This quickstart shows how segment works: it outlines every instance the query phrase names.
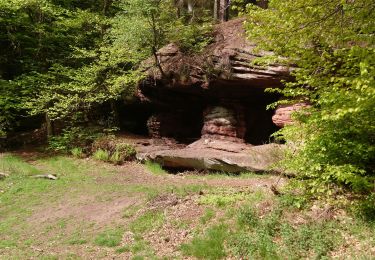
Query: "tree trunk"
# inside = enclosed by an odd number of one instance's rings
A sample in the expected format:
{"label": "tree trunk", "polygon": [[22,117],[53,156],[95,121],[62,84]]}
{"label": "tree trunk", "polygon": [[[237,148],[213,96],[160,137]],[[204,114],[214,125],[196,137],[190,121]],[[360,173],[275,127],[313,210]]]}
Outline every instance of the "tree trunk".
{"label": "tree trunk", "polygon": [[51,121],[48,115],[48,113],[46,113],[45,116],[46,126],[47,138],[49,138],[53,136],[54,134],[54,130],[53,121]]}
{"label": "tree trunk", "polygon": [[224,22],[228,20],[229,16],[228,17],[229,13],[228,11],[229,9],[229,0],[219,0],[219,20],[220,22]]}
{"label": "tree trunk", "polygon": [[193,5],[193,0],[188,0],[187,3],[188,9],[188,13],[193,13],[193,9],[194,3]]}
{"label": "tree trunk", "polygon": [[267,9],[268,7],[268,0],[261,0],[259,1],[258,2],[258,6],[264,9]]}
{"label": "tree trunk", "polygon": [[214,8],[213,12],[214,20],[217,21],[218,19],[219,2],[219,0],[214,0]]}

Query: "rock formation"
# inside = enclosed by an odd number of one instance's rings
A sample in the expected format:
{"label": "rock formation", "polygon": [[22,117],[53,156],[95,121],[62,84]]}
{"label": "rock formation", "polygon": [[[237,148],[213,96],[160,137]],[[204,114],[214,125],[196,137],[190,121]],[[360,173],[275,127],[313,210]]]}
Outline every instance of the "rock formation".
{"label": "rock formation", "polygon": [[[168,167],[206,169],[234,171],[249,170],[257,171],[265,169],[279,157],[274,156],[274,160],[269,159],[277,148],[275,144],[263,145],[270,142],[270,135],[286,123],[279,123],[277,114],[274,118],[276,124],[273,123],[273,111],[267,111],[265,106],[281,98],[277,95],[264,93],[265,88],[282,87],[282,80],[290,79],[289,68],[279,64],[274,64],[266,66],[258,66],[253,64],[253,60],[267,54],[263,52],[259,53],[254,51],[255,46],[246,40],[245,32],[242,26],[244,19],[237,19],[215,26],[213,41],[202,53],[192,54],[183,53],[176,44],[170,44],[159,50],[158,55],[163,73],[153,65],[153,59],[148,60],[143,64],[149,76],[139,84],[138,96],[142,103],[150,106],[150,114],[147,121],[148,133],[155,138],[169,137],[185,141],[188,146],[182,149],[167,149],[144,154],[144,157],[155,160]],[[261,145],[254,147],[250,145]]]}

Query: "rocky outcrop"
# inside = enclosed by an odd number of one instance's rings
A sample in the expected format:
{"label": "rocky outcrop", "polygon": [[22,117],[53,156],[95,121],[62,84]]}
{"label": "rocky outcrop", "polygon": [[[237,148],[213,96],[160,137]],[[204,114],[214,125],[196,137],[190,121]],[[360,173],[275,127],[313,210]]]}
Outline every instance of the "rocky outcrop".
{"label": "rocky outcrop", "polygon": [[[142,103],[152,104],[154,113],[147,122],[148,130],[152,137],[175,137],[180,133],[189,137],[189,126],[193,124],[201,126],[201,136],[190,134],[191,139],[205,138],[238,142],[250,142],[257,144],[268,142],[269,137],[277,128],[272,122],[272,112],[265,111],[266,106],[279,98],[278,94],[265,94],[264,89],[282,86],[282,81],[289,78],[289,68],[280,64],[273,64],[266,66],[258,66],[253,64],[254,60],[269,53],[263,52],[254,52],[255,46],[246,39],[243,25],[244,19],[236,19],[216,26],[213,35],[213,42],[200,54],[183,53],[176,44],[169,44],[158,51],[158,56],[163,73],[154,65],[154,58],[143,63],[148,76],[139,86],[137,94]],[[196,115],[190,118],[189,122],[183,122],[189,113]],[[180,115],[177,111],[184,111]],[[174,113],[174,116],[165,114]]]}
{"label": "rocky outcrop", "polygon": [[297,104],[287,105],[281,105],[275,110],[275,114],[273,115],[272,120],[274,124],[280,127],[284,127],[284,126],[293,124],[292,114],[295,112],[305,108],[307,108],[311,106],[306,103],[295,103]]}
{"label": "rocky outcrop", "polygon": [[[236,19],[219,25],[215,28],[214,35],[214,41],[202,53],[196,54],[183,54],[176,44],[170,44],[159,50],[158,55],[160,62],[164,72],[169,78],[163,80],[159,69],[154,67],[149,69],[150,82],[164,80],[165,86],[177,88],[182,88],[182,86],[199,87],[203,89],[214,89],[219,86],[228,82],[240,84],[236,88],[243,89],[242,93],[250,88],[254,88],[258,87],[263,88],[281,86],[281,80],[289,78],[289,68],[279,64],[273,64],[266,66],[259,66],[252,64],[253,60],[271,53],[263,52],[254,52],[255,45],[246,40],[245,33],[242,25],[244,21],[243,19]],[[152,65],[151,58],[146,64]],[[239,95],[238,91],[234,91]]]}

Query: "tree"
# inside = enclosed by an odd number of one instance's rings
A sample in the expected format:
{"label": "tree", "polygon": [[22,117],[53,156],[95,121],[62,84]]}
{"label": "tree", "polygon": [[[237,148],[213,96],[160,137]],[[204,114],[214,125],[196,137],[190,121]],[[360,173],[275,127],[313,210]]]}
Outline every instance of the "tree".
{"label": "tree", "polygon": [[374,2],[366,0],[346,1],[336,0],[332,1],[308,0],[274,0],[269,2],[269,8],[265,10],[254,6],[249,6],[246,27],[250,39],[258,43],[259,48],[271,50],[277,55],[287,57],[287,63],[295,67],[293,73],[295,81],[286,83],[285,88],[277,90],[286,97],[282,102],[307,102],[311,104],[311,108],[296,115],[297,124],[285,128],[278,134],[291,145],[291,156],[284,163],[288,170],[296,173],[307,185],[307,191],[316,196],[321,191],[331,191],[332,187],[343,187],[359,192],[368,192],[374,188],[375,171],[373,160],[375,156],[375,126],[374,122],[375,92],[375,57],[373,31],[375,27]]}
{"label": "tree", "polygon": [[220,21],[220,22],[224,22],[228,20],[229,16],[229,10],[230,0],[215,0],[214,3],[214,19]]}

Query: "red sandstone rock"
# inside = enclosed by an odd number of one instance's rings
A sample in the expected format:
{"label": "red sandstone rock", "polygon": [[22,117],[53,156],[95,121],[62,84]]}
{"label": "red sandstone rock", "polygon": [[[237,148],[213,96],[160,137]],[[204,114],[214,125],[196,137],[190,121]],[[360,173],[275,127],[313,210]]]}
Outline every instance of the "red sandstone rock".
{"label": "red sandstone rock", "polygon": [[208,107],[204,112],[204,125],[202,129],[202,134],[205,138],[214,139],[219,139],[223,140],[228,139],[239,142],[243,140],[245,132],[246,131],[245,126],[244,117],[240,116],[242,111],[238,110],[236,111],[232,109],[221,106],[215,106],[213,107]]}
{"label": "red sandstone rock", "polygon": [[280,127],[284,127],[284,126],[293,124],[292,113],[308,107],[311,106],[305,103],[295,103],[297,104],[289,105],[281,105],[277,108],[273,117],[272,118],[273,123],[278,126]]}

